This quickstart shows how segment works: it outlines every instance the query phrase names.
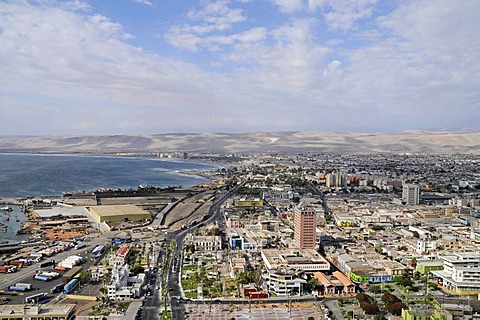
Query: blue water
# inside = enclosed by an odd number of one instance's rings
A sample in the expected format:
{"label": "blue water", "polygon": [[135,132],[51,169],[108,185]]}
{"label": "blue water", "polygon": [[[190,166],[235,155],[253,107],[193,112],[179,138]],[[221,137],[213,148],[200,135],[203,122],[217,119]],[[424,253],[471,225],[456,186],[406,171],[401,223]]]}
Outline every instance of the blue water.
{"label": "blue water", "polygon": [[95,190],[101,188],[131,188],[136,189],[138,185],[145,183],[156,187],[179,186],[188,187],[209,181],[202,177],[181,173],[187,171],[217,169],[215,165],[183,161],[170,161],[142,158],[78,156],[68,155],[41,155],[19,154],[0,154],[0,198],[11,198],[47,195],[58,196],[65,192]]}
{"label": "blue water", "polygon": [[[23,234],[17,235],[16,233],[21,227],[27,218],[26,214],[22,212],[20,206],[10,206],[14,211],[6,211],[0,210],[0,243],[3,239],[7,239],[17,241],[21,241],[28,238],[28,234]],[[0,199],[0,207],[5,206],[2,204]]]}

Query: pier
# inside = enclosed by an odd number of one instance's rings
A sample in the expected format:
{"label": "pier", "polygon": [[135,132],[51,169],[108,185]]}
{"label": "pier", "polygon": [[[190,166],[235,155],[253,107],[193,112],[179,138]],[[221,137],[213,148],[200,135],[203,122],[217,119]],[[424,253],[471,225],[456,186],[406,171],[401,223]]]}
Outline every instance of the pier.
{"label": "pier", "polygon": [[22,205],[24,200],[23,199],[9,198],[0,198],[0,203],[8,205]]}

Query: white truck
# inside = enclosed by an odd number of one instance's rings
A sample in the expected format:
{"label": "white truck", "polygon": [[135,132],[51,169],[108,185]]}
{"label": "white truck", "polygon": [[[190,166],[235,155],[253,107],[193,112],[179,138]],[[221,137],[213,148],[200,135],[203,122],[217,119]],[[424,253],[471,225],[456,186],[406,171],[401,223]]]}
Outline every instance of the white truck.
{"label": "white truck", "polygon": [[76,249],[80,249],[86,247],[86,244],[82,242],[78,242],[75,246],[74,248]]}
{"label": "white truck", "polygon": [[18,287],[22,287],[26,289],[27,290],[31,290],[32,288],[32,284],[26,283],[16,283],[15,286]]}

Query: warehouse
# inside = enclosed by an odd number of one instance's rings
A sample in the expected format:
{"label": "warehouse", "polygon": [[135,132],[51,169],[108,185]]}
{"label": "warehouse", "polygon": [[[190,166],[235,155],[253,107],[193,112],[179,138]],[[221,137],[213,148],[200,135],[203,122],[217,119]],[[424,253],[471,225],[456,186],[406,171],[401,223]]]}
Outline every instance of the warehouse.
{"label": "warehouse", "polygon": [[89,207],[88,209],[91,215],[100,223],[105,222],[115,222],[138,221],[147,220],[151,219],[151,214],[148,212],[134,205],[108,205],[104,206],[97,206]]}

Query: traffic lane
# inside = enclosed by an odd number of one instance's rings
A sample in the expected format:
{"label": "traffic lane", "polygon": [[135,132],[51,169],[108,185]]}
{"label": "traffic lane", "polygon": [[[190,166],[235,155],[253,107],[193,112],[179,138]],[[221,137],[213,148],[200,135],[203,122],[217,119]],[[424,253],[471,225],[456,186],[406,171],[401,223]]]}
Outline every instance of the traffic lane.
{"label": "traffic lane", "polygon": [[[148,294],[143,301],[142,313],[140,316],[141,319],[155,320],[159,319],[159,311],[161,307],[162,303],[161,294],[161,283],[162,279],[161,274],[161,269],[154,268],[149,276],[149,287],[151,287],[151,291],[152,295],[148,296]],[[157,259],[157,263],[160,261],[163,254],[160,250]],[[153,283],[150,282],[153,280]]]}
{"label": "traffic lane", "polygon": [[228,199],[235,189],[222,194],[220,198],[211,204],[208,210],[208,217],[206,220],[195,225],[182,230],[178,230],[169,233],[169,239],[174,239],[176,242],[176,246],[172,254],[173,262],[173,266],[170,266],[167,278],[168,291],[170,299],[170,304],[172,308],[172,319],[184,319],[185,313],[185,309],[180,300],[174,297],[181,297],[181,293],[179,281],[180,276],[179,275],[181,262],[181,257],[183,242],[186,234],[192,232],[201,227],[219,219],[220,213],[219,208],[222,203]]}
{"label": "traffic lane", "polygon": [[172,311],[172,319],[184,319],[185,311],[183,304],[181,304],[179,299],[175,298],[181,296],[180,284],[179,282],[180,274],[179,276],[181,261],[181,254],[183,242],[186,232],[181,232],[174,238],[176,241],[176,245],[174,253],[176,257],[174,260],[174,265],[170,267],[167,280],[168,290],[167,288],[169,298]]}

